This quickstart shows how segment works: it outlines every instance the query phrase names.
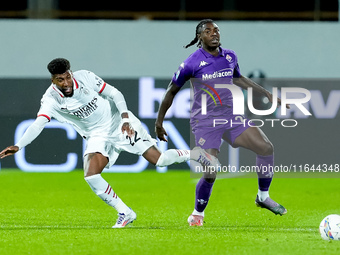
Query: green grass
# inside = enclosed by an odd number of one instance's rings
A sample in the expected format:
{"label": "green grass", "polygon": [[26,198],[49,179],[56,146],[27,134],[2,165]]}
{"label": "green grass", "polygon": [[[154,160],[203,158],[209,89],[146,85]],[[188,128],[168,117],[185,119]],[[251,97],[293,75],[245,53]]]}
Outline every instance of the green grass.
{"label": "green grass", "polygon": [[162,174],[151,171],[135,174],[102,174],[117,193],[137,214],[137,221],[123,229],[110,229],[117,217],[115,211],[104,203],[93,193],[84,180],[82,171],[74,171],[70,173],[27,173],[11,170],[1,170],[0,178],[0,254],[168,254],[324,254],[340,254],[340,241],[329,242],[322,240],[318,232],[318,225],[326,215],[334,213],[340,214],[340,204],[339,179],[313,178],[275,178],[271,190],[271,197],[286,206],[288,214],[284,216],[276,216],[268,211],[255,206],[254,201],[257,190],[257,179],[251,178],[218,179],[215,185],[211,199],[206,211],[205,224],[202,228],[189,228],[186,222],[188,215],[193,211],[196,179],[191,179],[188,171],[175,171]]}

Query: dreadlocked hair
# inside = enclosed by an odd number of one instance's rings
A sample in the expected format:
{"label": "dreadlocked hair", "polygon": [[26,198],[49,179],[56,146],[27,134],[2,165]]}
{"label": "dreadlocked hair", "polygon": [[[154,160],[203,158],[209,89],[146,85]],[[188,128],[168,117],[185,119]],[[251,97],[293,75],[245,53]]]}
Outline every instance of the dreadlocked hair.
{"label": "dreadlocked hair", "polygon": [[201,46],[201,42],[198,39],[197,35],[201,33],[202,31],[201,32],[203,25],[204,25],[208,23],[213,23],[215,22],[211,19],[204,19],[200,21],[196,27],[195,37],[190,43],[183,47],[186,48],[187,48],[197,43],[197,47],[200,47]]}

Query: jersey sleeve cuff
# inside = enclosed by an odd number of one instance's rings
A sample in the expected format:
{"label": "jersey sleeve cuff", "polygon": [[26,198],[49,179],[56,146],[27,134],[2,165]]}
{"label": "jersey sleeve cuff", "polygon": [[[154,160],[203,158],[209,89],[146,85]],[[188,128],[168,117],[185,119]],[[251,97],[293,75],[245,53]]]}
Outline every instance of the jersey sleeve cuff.
{"label": "jersey sleeve cuff", "polygon": [[102,87],[98,93],[101,94],[105,88],[106,86],[106,84],[105,81]]}
{"label": "jersey sleeve cuff", "polygon": [[42,117],[40,116],[47,118],[49,122],[51,121],[51,117],[47,116],[49,115],[43,114],[38,114],[37,117]]}

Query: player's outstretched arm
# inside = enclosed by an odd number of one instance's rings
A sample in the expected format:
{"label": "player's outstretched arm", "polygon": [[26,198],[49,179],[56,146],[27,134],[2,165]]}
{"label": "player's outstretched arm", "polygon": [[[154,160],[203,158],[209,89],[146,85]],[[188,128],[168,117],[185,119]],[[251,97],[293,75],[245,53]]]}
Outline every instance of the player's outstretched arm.
{"label": "player's outstretched arm", "polygon": [[163,122],[167,111],[171,106],[174,98],[180,89],[181,88],[174,83],[172,82],[171,81],[164,95],[163,99],[161,103],[158,111],[158,115],[155,124],[155,131],[156,135],[159,139],[159,140],[167,142],[168,140],[164,137],[168,135],[163,127]]}
{"label": "player's outstretched arm", "polygon": [[45,117],[43,116],[39,116],[28,128],[25,132],[21,139],[14,145],[8,147],[0,152],[0,157],[1,159],[14,154],[24,147],[31,143],[41,132],[46,124],[47,124],[49,120]]}
{"label": "player's outstretched arm", "polygon": [[18,151],[19,151],[19,147],[14,145],[13,145],[11,146],[10,146],[6,148],[0,152],[0,157],[1,159],[14,154]]}

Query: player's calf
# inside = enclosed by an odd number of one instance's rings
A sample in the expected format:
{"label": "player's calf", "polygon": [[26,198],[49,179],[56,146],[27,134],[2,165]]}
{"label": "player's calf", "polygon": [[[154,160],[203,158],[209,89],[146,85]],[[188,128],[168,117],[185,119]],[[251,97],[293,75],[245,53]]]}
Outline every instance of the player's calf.
{"label": "player's calf", "polygon": [[194,147],[190,152],[190,159],[195,161],[199,163],[204,166],[209,167],[217,168],[220,166],[220,162],[219,161],[216,157],[208,153],[203,149],[199,147]]}
{"label": "player's calf", "polygon": [[162,153],[161,153],[161,154],[156,164],[156,166],[162,167],[164,166],[168,166],[175,163],[180,163],[188,161],[190,158],[190,151],[188,150],[170,149]]}

